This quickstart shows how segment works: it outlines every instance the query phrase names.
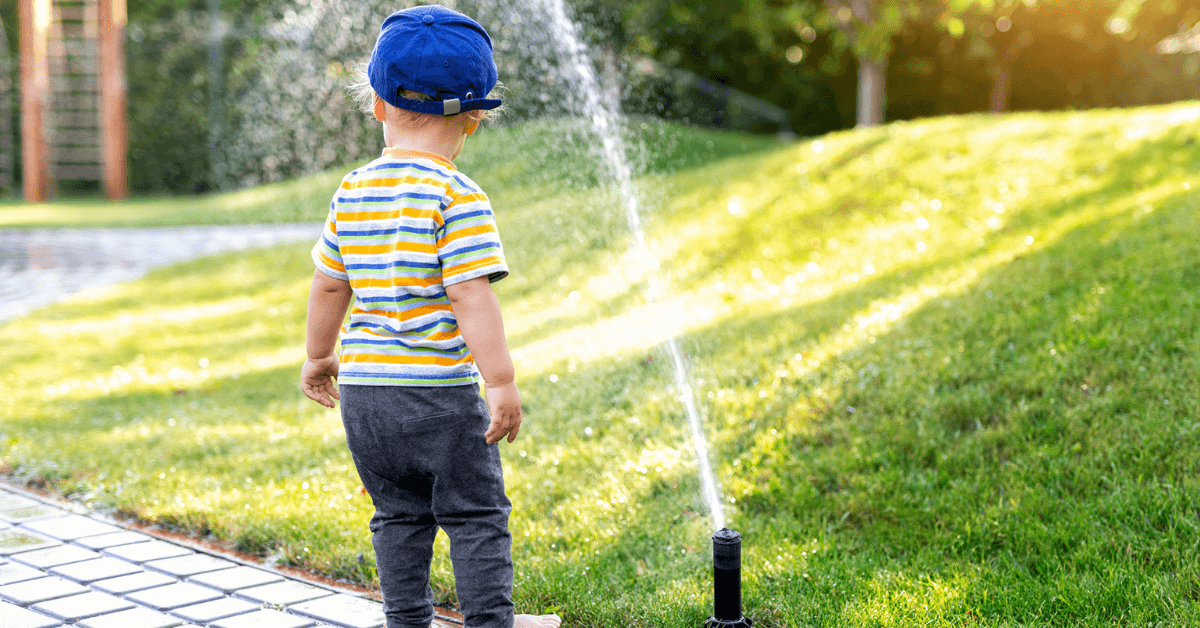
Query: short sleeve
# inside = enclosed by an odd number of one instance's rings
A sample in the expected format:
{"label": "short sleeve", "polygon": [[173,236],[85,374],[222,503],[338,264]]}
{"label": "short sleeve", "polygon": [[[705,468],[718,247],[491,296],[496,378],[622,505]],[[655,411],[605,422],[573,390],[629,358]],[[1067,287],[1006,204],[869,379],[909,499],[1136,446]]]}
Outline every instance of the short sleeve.
{"label": "short sleeve", "polygon": [[337,233],[336,214],[333,203],[331,203],[329,214],[324,226],[322,235],[311,251],[311,255],[317,269],[334,278],[349,282],[349,277],[346,271],[340,251]]}
{"label": "short sleeve", "polygon": [[437,245],[439,261],[442,268],[442,283],[446,286],[485,276],[493,283],[509,275],[490,202],[482,191],[457,196],[442,212],[443,222],[437,233]]}

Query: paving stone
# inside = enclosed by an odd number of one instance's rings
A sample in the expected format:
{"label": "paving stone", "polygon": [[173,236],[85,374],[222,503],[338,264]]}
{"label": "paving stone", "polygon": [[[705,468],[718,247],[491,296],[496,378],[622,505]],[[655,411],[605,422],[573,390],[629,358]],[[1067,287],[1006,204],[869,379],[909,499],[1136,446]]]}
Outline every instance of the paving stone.
{"label": "paving stone", "polygon": [[221,620],[210,625],[214,628],[302,628],[313,626],[315,622],[310,619],[285,613],[274,609],[266,609]]}
{"label": "paving stone", "polygon": [[380,603],[349,595],[339,594],[298,604],[287,608],[291,612],[346,628],[377,628],[385,626],[386,620]]}
{"label": "paving stone", "polygon": [[53,600],[33,605],[30,609],[58,618],[67,622],[72,622],[88,618],[133,608],[134,604],[116,597],[100,592],[91,591],[82,594]]}
{"label": "paving stone", "polygon": [[149,561],[193,554],[194,552],[184,547],[158,540],[150,540],[145,542],[106,548],[103,552],[108,555],[138,563],[143,563]]}
{"label": "paving stone", "polygon": [[120,531],[107,534],[103,534],[96,536],[90,536],[77,539],[73,543],[93,550],[101,550],[110,547],[142,542],[149,540],[148,536],[137,532],[129,531]]}
{"label": "paving stone", "polygon": [[0,531],[0,555],[7,556],[20,552],[28,551],[60,545],[59,541],[15,528]]}
{"label": "paving stone", "polygon": [[48,570],[51,574],[60,576],[83,584],[143,572],[136,565],[110,557],[101,557],[91,560],[57,566]]}
{"label": "paving stone", "polygon": [[7,628],[51,628],[63,625],[60,621],[4,602],[0,602],[0,622],[0,626]]}
{"label": "paving stone", "polygon": [[2,586],[0,586],[0,598],[19,605],[26,606],[62,597],[80,594],[87,592],[86,588],[76,583],[57,577],[45,577]]}
{"label": "paving stone", "polygon": [[23,524],[23,527],[53,538],[65,541],[70,541],[85,537],[121,531],[118,527],[102,523],[81,515],[71,515],[64,517],[34,521]]}
{"label": "paving stone", "polygon": [[151,561],[143,563],[144,567],[158,571],[180,578],[231,568],[238,565],[234,562],[203,554],[193,554],[185,556]]}
{"label": "paving stone", "polygon": [[243,600],[225,597],[210,602],[174,609],[171,613],[184,619],[199,623],[208,623],[218,620],[262,609],[260,605]]}
{"label": "paving stone", "polygon": [[295,581],[286,580],[281,582],[239,590],[236,595],[243,598],[276,606],[285,606],[332,595],[330,591]]}
{"label": "paving stone", "polygon": [[166,575],[154,572],[143,572],[130,575],[94,582],[90,586],[95,589],[121,596],[140,591],[176,583],[177,580]]}
{"label": "paving stone", "polygon": [[132,609],[83,620],[75,624],[84,628],[172,628],[180,626],[182,620],[157,611],[141,607],[136,607]]}
{"label": "paving stone", "polygon": [[6,492],[0,492],[0,511],[9,510],[17,508],[40,505],[37,501]]}
{"label": "paving stone", "polygon": [[202,603],[223,597],[221,593],[215,590],[189,583],[177,583],[141,591],[127,595],[128,599],[161,611],[167,611],[185,606]]}
{"label": "paving stone", "polygon": [[15,563],[8,563],[0,566],[0,586],[11,584],[42,577],[45,575],[42,571],[31,567]]}
{"label": "paving stone", "polygon": [[52,507],[40,504],[0,511],[0,520],[16,524],[53,517],[62,517],[68,513]]}
{"label": "paving stone", "polygon": [[101,556],[97,553],[80,547],[69,545],[61,545],[59,546],[13,554],[9,558],[14,561],[19,562],[41,569],[48,569],[52,567],[94,559]]}
{"label": "paving stone", "polygon": [[283,581],[284,577],[277,574],[260,569],[244,566],[197,575],[186,579],[189,581],[218,589],[226,593],[231,593],[238,590]]}

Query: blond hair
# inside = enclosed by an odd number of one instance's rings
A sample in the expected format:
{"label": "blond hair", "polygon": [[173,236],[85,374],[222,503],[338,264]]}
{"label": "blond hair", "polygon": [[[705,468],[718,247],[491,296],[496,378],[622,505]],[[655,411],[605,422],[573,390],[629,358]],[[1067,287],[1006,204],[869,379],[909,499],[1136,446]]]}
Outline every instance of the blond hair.
{"label": "blond hair", "polygon": [[[347,88],[351,96],[361,111],[368,115],[373,115],[375,104],[380,97],[371,85],[368,73],[368,61],[363,61],[356,65],[354,81]],[[411,127],[421,127],[433,120],[444,116],[410,111],[396,107],[401,123]],[[435,100],[432,96],[411,90],[400,90],[399,96],[405,99],[423,101]],[[483,120],[494,121],[506,112],[506,106],[502,105],[497,108],[489,110],[481,110]],[[501,99],[506,89],[498,80],[496,84],[486,98]]]}

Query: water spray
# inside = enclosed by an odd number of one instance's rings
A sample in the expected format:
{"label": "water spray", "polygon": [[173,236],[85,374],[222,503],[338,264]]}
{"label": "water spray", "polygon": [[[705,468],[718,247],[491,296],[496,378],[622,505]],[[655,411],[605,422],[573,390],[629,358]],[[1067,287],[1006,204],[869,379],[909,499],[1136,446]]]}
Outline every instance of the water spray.
{"label": "water spray", "polygon": [[741,535],[737,532],[724,527],[712,535],[713,549],[714,581],[714,614],[706,621],[705,628],[752,628],[752,621],[742,615],[741,600]]}
{"label": "water spray", "polygon": [[[653,269],[654,257],[647,243],[639,212],[640,205],[621,134],[622,122],[616,96],[601,89],[586,45],[579,36],[578,25],[569,18],[564,0],[539,0],[547,11],[547,25],[562,61],[569,69],[578,99],[573,103],[578,113],[591,122],[592,131],[598,139],[599,154],[610,181],[620,198],[634,241],[633,252]],[[684,408],[697,457],[702,494],[718,531],[712,536],[714,564],[714,615],[707,620],[706,628],[752,628],[752,622],[741,613],[741,534],[725,527],[725,518],[718,483],[711,467],[707,445],[694,392],[688,381],[686,365],[676,337],[672,334],[664,344],[671,361],[675,386]],[[647,301],[652,304],[660,302],[665,296],[665,287],[661,278],[653,270],[647,277]]]}

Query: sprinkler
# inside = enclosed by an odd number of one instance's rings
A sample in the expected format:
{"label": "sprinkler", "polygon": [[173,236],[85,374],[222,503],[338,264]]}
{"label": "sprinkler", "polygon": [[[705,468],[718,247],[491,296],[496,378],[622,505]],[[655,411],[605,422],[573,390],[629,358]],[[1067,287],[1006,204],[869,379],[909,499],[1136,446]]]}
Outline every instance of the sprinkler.
{"label": "sprinkler", "polygon": [[752,628],[752,621],[742,615],[741,604],[741,582],[740,578],[741,558],[741,535],[737,532],[724,527],[712,535],[714,567],[714,615],[707,620],[705,628]]}

